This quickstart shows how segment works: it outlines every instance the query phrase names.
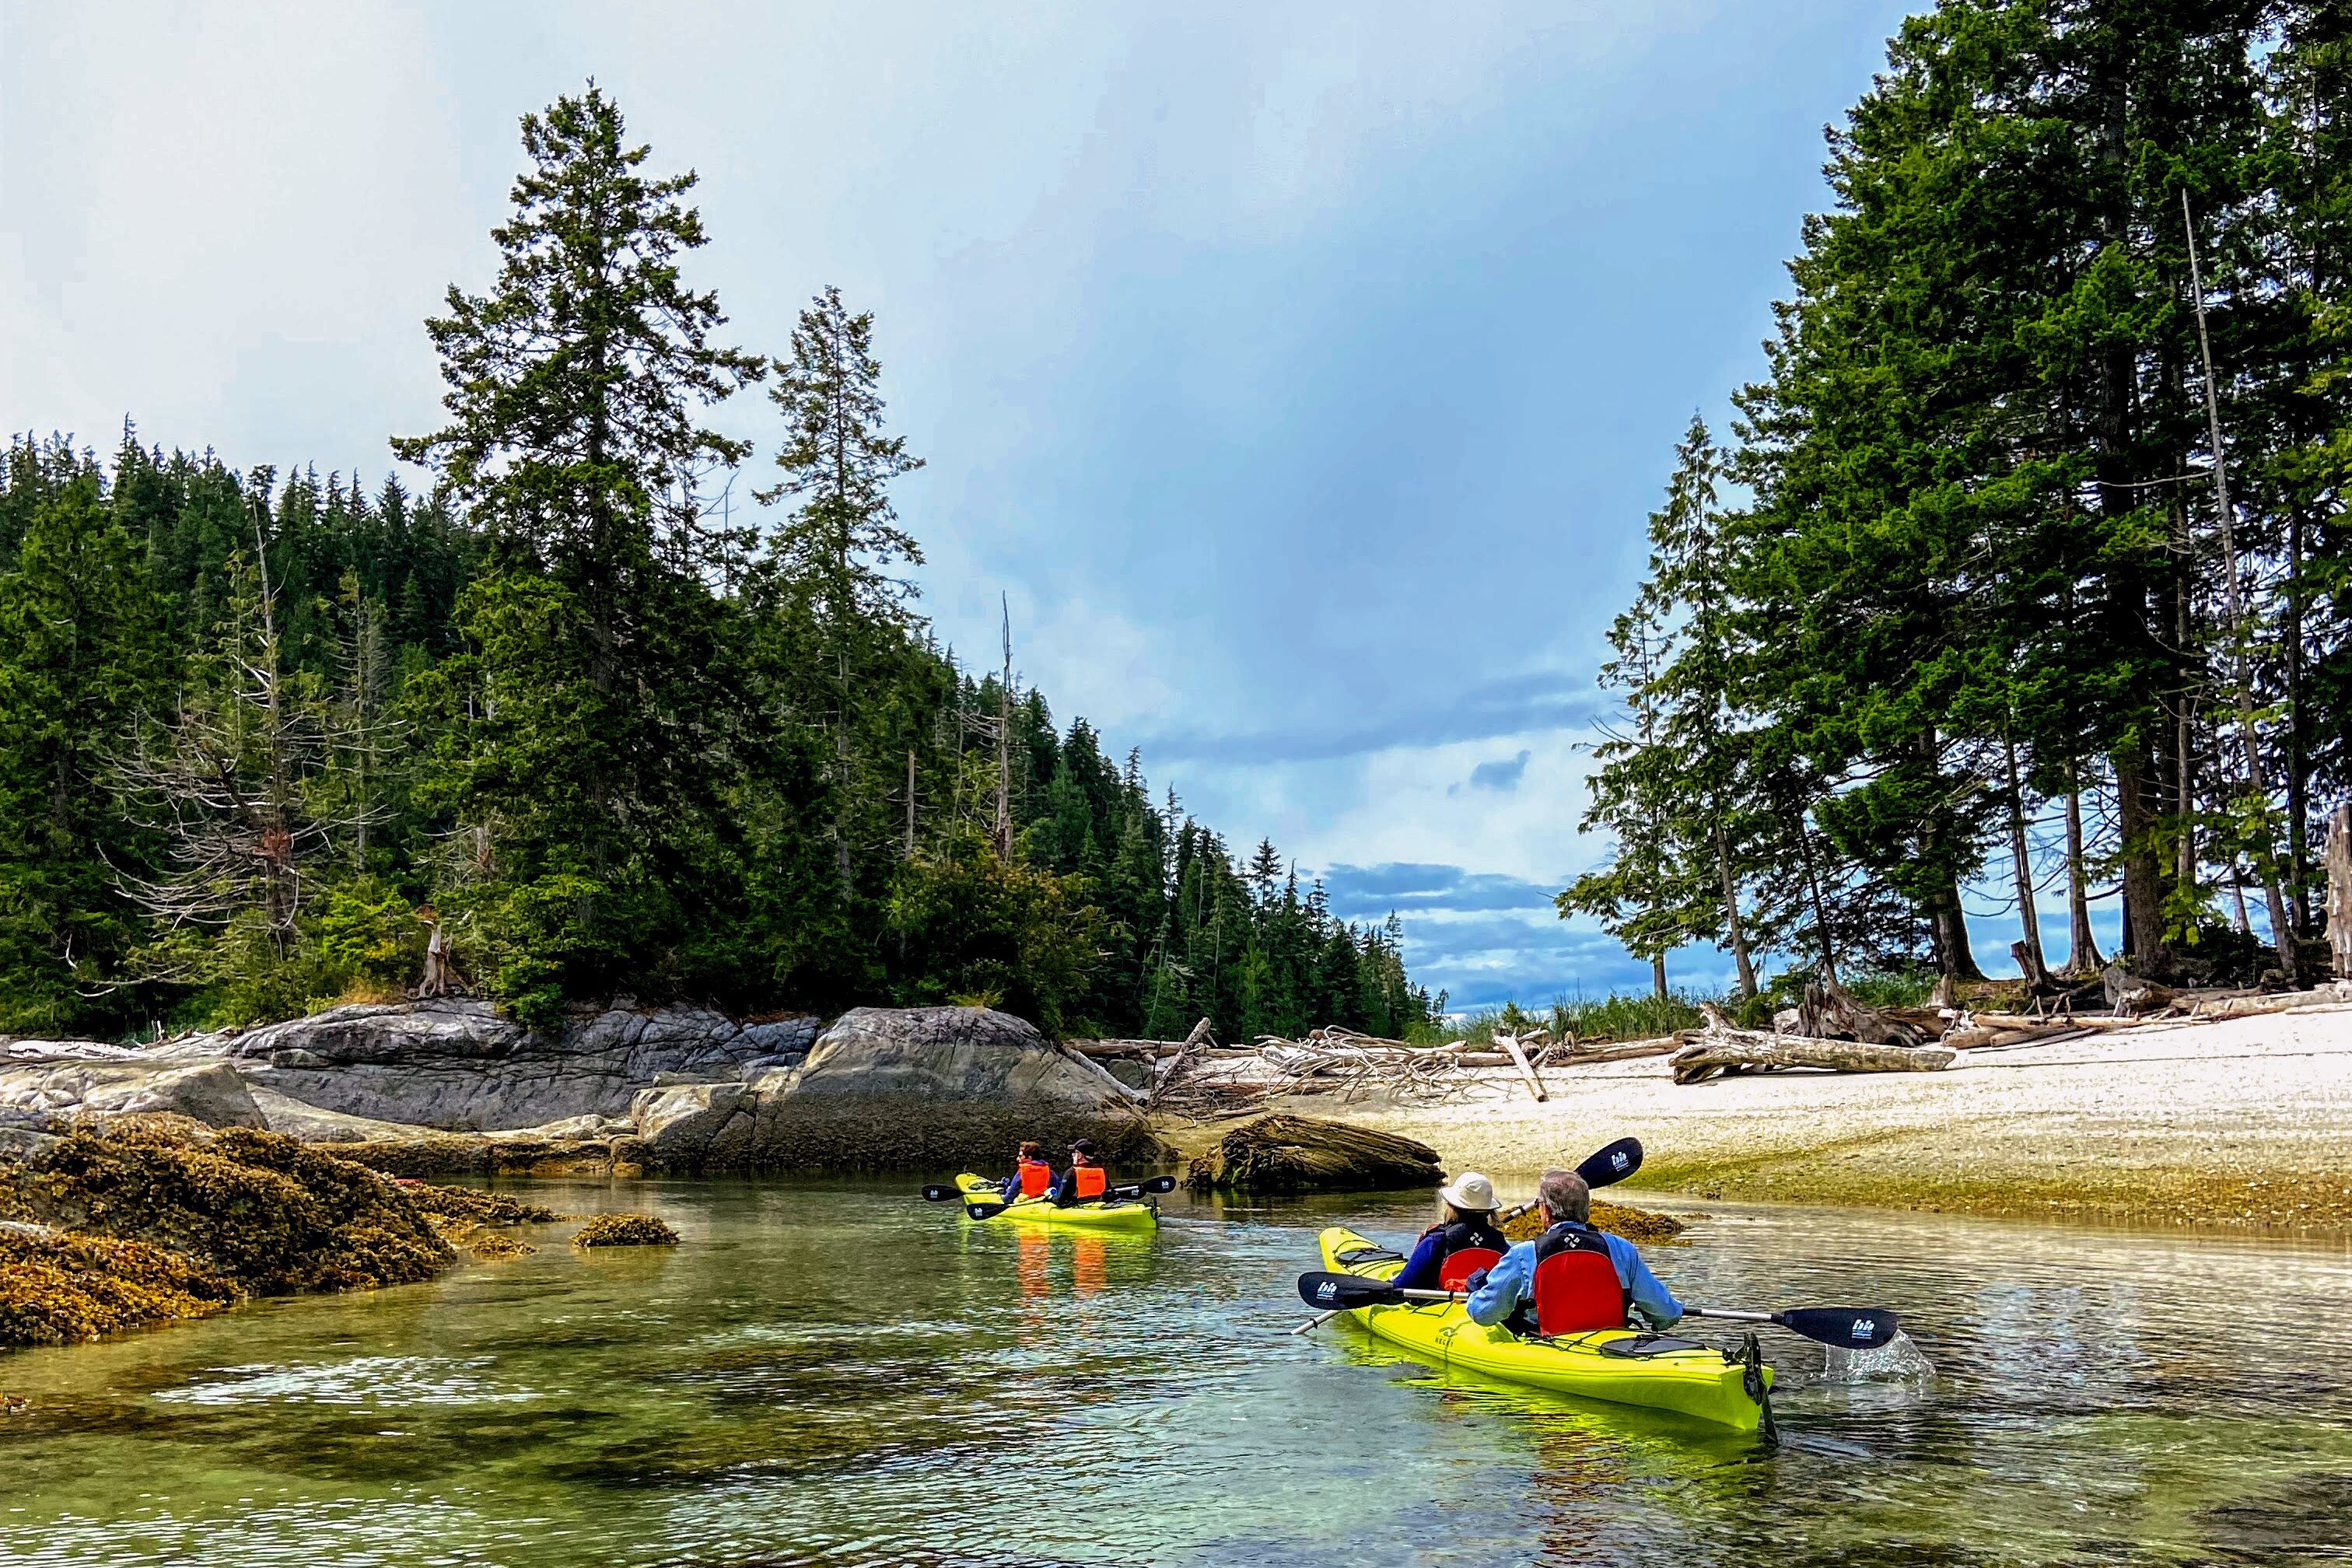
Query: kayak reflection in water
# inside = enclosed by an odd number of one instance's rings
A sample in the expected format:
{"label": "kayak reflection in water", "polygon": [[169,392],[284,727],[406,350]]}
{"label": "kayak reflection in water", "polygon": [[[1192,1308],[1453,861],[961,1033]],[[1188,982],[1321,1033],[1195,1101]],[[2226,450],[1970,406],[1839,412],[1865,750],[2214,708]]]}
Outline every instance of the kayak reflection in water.
{"label": "kayak reflection in water", "polygon": [[1590,1187],[1571,1171],[1551,1170],[1541,1177],[1538,1198],[1549,1228],[1535,1240],[1513,1245],[1496,1265],[1468,1276],[1470,1320],[1486,1327],[1505,1322],[1514,1332],[1549,1337],[1625,1327],[1636,1315],[1652,1328],[1669,1328],[1684,1315],[1682,1304],[1648,1268],[1633,1244],[1590,1225]]}
{"label": "kayak reflection in water", "polygon": [[1096,1146],[1091,1139],[1081,1138],[1070,1147],[1071,1167],[1063,1173],[1051,1191],[1052,1201],[1059,1207],[1103,1197],[1108,1186],[1107,1170],[1101,1165]]}
{"label": "kayak reflection in water", "polygon": [[1041,1198],[1052,1190],[1055,1173],[1045,1161],[1043,1142],[1033,1140],[1022,1142],[1017,1152],[1014,1173],[1001,1185],[1002,1201],[1010,1204],[1019,1198]]}
{"label": "kayak reflection in water", "polygon": [[1491,1180],[1478,1172],[1464,1172],[1439,1191],[1439,1218],[1422,1234],[1407,1264],[1392,1283],[1399,1289],[1462,1289],[1470,1274],[1499,1263],[1510,1245],[1493,1219],[1497,1204]]}

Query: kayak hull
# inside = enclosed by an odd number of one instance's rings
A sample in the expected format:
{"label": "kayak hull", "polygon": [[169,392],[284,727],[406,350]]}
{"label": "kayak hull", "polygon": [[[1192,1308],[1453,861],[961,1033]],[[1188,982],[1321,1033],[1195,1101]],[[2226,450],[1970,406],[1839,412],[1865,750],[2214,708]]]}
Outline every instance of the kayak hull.
{"label": "kayak hull", "polygon": [[[1059,1206],[1045,1199],[1024,1199],[990,1218],[1021,1224],[1098,1232],[1147,1233],[1157,1230],[1156,1207],[1146,1202],[1090,1203]],[[958,1176],[958,1186],[970,1198],[992,1204],[1002,1201],[1000,1185],[976,1174],[967,1173]]]}
{"label": "kayak hull", "polygon": [[[1744,1390],[1743,1368],[1713,1348],[1702,1348],[1637,1357],[1605,1353],[1603,1345],[1638,1338],[1631,1330],[1604,1331],[1548,1342],[1523,1340],[1499,1326],[1488,1328],[1471,1322],[1462,1303],[1431,1302],[1366,1308],[1346,1313],[1372,1335],[1442,1369],[1462,1369],[1496,1379],[1574,1396],[1671,1412],[1741,1432],[1759,1429],[1761,1405]],[[1321,1232],[1320,1247],[1324,1268],[1378,1279],[1392,1279],[1403,1267],[1396,1256],[1351,1230],[1335,1226]],[[1768,1389],[1772,1373],[1762,1369]]]}

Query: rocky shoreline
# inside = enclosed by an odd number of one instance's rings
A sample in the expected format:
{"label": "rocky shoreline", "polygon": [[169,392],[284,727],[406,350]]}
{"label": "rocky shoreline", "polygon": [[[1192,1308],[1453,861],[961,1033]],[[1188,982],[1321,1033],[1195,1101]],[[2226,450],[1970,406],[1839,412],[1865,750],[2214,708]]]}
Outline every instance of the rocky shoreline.
{"label": "rocky shoreline", "polygon": [[826,1027],[809,1016],[738,1022],[706,1009],[614,1007],[577,1017],[554,1035],[527,1029],[477,1001],[454,1000],[347,1006],[248,1031],[189,1036],[140,1050],[86,1041],[12,1041],[0,1049],[0,1156],[33,1154],[72,1128],[162,1112],[213,1128],[265,1129],[395,1174],[649,1175],[949,1167],[1002,1156],[1020,1138],[1095,1138],[1119,1163],[1159,1164],[1165,1152],[1141,1116],[1139,1093],[1080,1054],[1048,1041],[1024,1020],[984,1008],[854,1009]]}

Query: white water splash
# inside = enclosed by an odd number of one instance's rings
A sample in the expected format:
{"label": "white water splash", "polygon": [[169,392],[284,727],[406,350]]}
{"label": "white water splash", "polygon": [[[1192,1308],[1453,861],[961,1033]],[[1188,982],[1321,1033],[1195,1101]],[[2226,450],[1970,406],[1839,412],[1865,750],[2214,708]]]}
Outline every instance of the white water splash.
{"label": "white water splash", "polygon": [[1858,1383],[1922,1379],[1934,1375],[1934,1364],[1900,1329],[1885,1345],[1874,1349],[1854,1350],[1835,1346],[1826,1347],[1826,1362],[1821,1380],[1828,1384]]}

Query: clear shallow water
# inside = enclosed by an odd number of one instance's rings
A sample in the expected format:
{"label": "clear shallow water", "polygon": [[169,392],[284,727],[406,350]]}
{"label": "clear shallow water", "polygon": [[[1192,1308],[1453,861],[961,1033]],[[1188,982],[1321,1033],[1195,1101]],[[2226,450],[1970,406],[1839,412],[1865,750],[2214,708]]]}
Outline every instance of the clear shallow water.
{"label": "clear shallow water", "polygon": [[1067,1237],[963,1223],[889,1186],[538,1184],[534,1194],[567,1211],[649,1207],[685,1236],[680,1249],[578,1256],[548,1226],[538,1256],[371,1295],[289,1300],[98,1346],[0,1355],[0,1390],[30,1396],[30,1411],[0,1420],[0,1563],[513,1563],[1267,1564],[2261,1563],[2352,1558],[2352,1252],[2343,1247],[2017,1226],[1925,1216],[1724,1207],[1652,1262],[1688,1299],[1738,1306],[1872,1301],[1895,1306],[1936,1368],[1932,1377],[1832,1385],[1819,1348],[1778,1336],[1780,1450],[1670,1418],[1439,1376],[1335,1323],[1301,1339],[1293,1281],[1327,1223],[1396,1237],[1416,1229],[1424,1202],[1358,1198],[1248,1208],[1171,1203],[1157,1240]]}

